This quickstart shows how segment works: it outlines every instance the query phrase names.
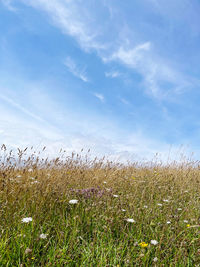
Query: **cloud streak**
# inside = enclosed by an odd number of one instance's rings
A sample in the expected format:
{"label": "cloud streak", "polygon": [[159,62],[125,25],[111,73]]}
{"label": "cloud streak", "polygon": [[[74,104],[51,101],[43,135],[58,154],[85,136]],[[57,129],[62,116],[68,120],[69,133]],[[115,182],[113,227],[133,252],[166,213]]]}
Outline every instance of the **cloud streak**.
{"label": "cloud streak", "polygon": [[46,121],[39,116],[33,113],[28,110],[12,99],[4,95],[0,94],[0,99],[11,105],[12,107],[16,108],[20,111],[32,118],[36,120],[41,122],[45,122]]}
{"label": "cloud streak", "polygon": [[102,102],[106,101],[105,100],[105,98],[102,94],[98,93],[94,93],[92,94]]}
{"label": "cloud streak", "polygon": [[68,56],[65,60],[64,63],[64,64],[68,69],[74,76],[79,78],[80,79],[85,82],[89,82],[89,80],[86,74],[85,69],[86,68],[81,69],[77,66],[75,62],[72,58]]}

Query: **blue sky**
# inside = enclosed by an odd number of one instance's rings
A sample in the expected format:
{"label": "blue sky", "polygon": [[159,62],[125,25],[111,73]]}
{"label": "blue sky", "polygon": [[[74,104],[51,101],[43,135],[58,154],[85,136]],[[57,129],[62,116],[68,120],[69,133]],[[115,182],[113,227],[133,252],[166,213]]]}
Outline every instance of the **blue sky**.
{"label": "blue sky", "polygon": [[200,3],[196,0],[125,0],[86,0],[0,0],[0,132],[1,142],[11,147],[22,147],[33,145],[37,147],[47,145],[51,154],[63,147],[68,151],[77,151],[90,148],[93,154],[100,156],[104,155],[120,159],[151,158],[158,152],[166,158],[170,151],[172,157],[176,156],[182,144],[186,153],[194,152],[196,158],[199,158],[200,114],[200,65],[200,16]]}

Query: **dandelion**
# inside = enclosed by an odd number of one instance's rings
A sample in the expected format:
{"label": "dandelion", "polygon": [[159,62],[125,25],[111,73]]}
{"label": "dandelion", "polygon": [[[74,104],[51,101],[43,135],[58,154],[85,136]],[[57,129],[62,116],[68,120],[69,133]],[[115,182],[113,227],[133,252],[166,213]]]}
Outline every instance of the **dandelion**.
{"label": "dandelion", "polygon": [[73,199],[69,201],[69,204],[77,204],[79,202],[77,201],[79,200]]}
{"label": "dandelion", "polygon": [[118,198],[119,196],[114,194],[113,197]]}
{"label": "dandelion", "polygon": [[147,247],[148,245],[148,243],[142,242],[138,244],[140,245],[139,246],[143,248]]}
{"label": "dandelion", "polygon": [[25,219],[24,217],[21,221],[24,223],[28,223],[32,221],[32,218],[30,217],[26,217]]}
{"label": "dandelion", "polygon": [[188,227],[190,227],[190,224],[185,225]]}
{"label": "dandelion", "polygon": [[47,234],[42,234],[44,233],[40,234],[39,238],[40,237],[42,239],[46,239],[47,238]]}
{"label": "dandelion", "polygon": [[129,218],[127,219],[126,220],[126,221],[131,223],[135,223],[135,220],[130,218]]}
{"label": "dandelion", "polygon": [[156,240],[152,240],[149,242],[153,245],[157,245],[158,243],[158,241]]}

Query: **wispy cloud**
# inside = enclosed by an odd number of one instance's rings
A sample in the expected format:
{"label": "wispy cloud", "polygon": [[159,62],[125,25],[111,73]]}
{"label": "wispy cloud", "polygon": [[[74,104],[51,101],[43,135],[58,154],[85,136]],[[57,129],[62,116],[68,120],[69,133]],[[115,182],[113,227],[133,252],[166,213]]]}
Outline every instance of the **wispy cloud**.
{"label": "wispy cloud", "polygon": [[94,93],[92,94],[102,102],[106,101],[105,100],[105,96],[104,98],[103,94],[98,93]]}
{"label": "wispy cloud", "polygon": [[119,97],[120,100],[123,104],[128,105],[130,104],[129,101],[122,97]]}
{"label": "wispy cloud", "polygon": [[146,42],[135,46],[132,48],[128,48],[122,45],[116,52],[114,52],[110,58],[104,58],[104,62],[111,61],[118,61],[137,72],[143,77],[144,82],[144,86],[147,93],[158,99],[164,99],[168,97],[168,94],[178,93],[192,85],[191,81],[185,77],[175,69],[169,65],[166,61],[160,58],[156,55],[154,53],[151,42]]}
{"label": "wispy cloud", "polygon": [[70,57],[69,56],[65,59],[64,63],[65,65],[72,74],[80,79],[85,82],[88,82],[89,80],[87,76],[86,75],[85,68],[82,68],[78,67],[74,60]]}
{"label": "wispy cloud", "polygon": [[121,76],[121,73],[117,71],[108,71],[110,72],[105,72],[105,76],[107,77],[114,78]]}
{"label": "wispy cloud", "polygon": [[90,16],[88,16],[88,12],[87,7],[84,2],[80,3],[80,1],[62,0],[51,0],[53,1],[45,0],[20,0],[25,4],[44,11],[47,12],[55,26],[59,27],[64,33],[69,35],[75,38],[79,43],[82,48],[86,50],[91,49],[101,50],[105,48],[104,44],[100,43],[97,39],[98,33],[94,29],[92,25]]}
{"label": "wispy cloud", "polygon": [[1,0],[2,4],[9,10],[15,12],[17,9],[13,6],[12,2],[14,1],[11,0]]}
{"label": "wispy cloud", "polygon": [[[153,47],[153,41],[143,42],[139,43],[139,45],[135,45],[137,40],[134,41],[124,34],[122,41],[119,33],[122,29],[119,28],[114,34],[114,39],[109,42],[108,33],[105,28],[97,30],[100,24],[93,16],[91,5],[79,4],[83,1],[78,2],[69,0],[56,0],[52,1],[46,0],[29,0],[31,1],[19,0],[28,5],[30,5],[40,10],[47,12],[53,23],[62,30],[63,33],[71,36],[77,40],[81,48],[87,51],[91,49],[95,50],[102,60],[105,63],[117,61],[127,66],[142,76],[145,90],[150,96],[159,99],[166,99],[169,94],[179,92],[192,85],[189,79],[185,78],[183,74],[168,64],[168,61],[157,54],[155,45]],[[77,68],[73,61],[69,57],[66,61],[66,65],[73,74],[87,83],[88,79],[84,71]],[[115,78],[119,76],[119,72],[108,72],[104,74],[108,77]],[[111,24],[113,18],[110,17],[110,22]]]}
{"label": "wispy cloud", "polygon": [[25,114],[31,117],[36,120],[41,121],[39,122],[44,122],[46,121],[39,116],[31,112],[18,103],[12,99],[4,95],[0,94],[0,99],[1,99],[11,105],[15,108],[16,108]]}

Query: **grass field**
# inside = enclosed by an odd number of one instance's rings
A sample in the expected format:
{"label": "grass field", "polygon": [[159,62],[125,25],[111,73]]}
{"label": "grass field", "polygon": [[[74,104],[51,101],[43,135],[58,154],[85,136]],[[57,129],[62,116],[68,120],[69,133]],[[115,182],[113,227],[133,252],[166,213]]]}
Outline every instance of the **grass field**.
{"label": "grass field", "polygon": [[142,165],[138,163],[134,163],[127,166],[113,163],[100,159],[89,160],[88,158],[73,154],[70,158],[61,153],[61,157],[54,160],[39,159],[34,151],[30,157],[26,156],[28,149],[24,151],[20,150],[15,156],[3,145],[1,149],[0,176],[0,266],[155,266],[200,266],[200,171],[197,163],[172,164],[168,166],[157,164]]}

